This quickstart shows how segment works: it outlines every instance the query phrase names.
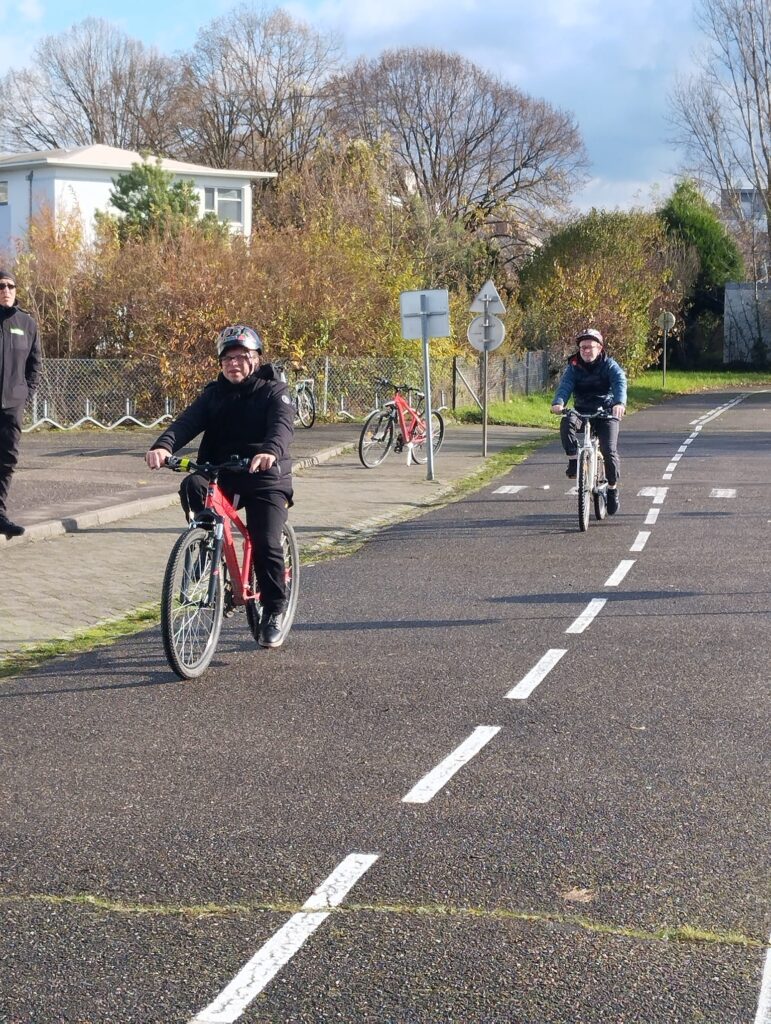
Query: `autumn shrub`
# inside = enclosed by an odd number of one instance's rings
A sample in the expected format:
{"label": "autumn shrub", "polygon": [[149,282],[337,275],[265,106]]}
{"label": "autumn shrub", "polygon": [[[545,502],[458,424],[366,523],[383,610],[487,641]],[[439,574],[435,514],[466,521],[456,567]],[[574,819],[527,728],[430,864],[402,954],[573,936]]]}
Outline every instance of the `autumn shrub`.
{"label": "autumn shrub", "polygon": [[562,361],[573,348],[576,331],[589,325],[599,328],[605,336],[609,352],[622,363],[632,378],[658,359],[658,340],[655,319],[661,309],[682,304],[682,288],[678,278],[678,258],[657,215],[639,211],[610,213],[594,210],[554,233],[545,246],[532,258],[521,274],[521,297],[524,333],[530,347],[547,347],[556,361]]}

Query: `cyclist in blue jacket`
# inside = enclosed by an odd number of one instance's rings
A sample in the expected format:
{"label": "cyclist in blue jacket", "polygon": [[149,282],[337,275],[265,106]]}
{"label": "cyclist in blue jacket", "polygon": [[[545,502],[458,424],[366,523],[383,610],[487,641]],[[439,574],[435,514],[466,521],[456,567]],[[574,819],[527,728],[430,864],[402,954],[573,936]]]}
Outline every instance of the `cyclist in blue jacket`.
{"label": "cyclist in blue jacket", "polygon": [[604,458],[608,483],[607,508],[609,515],[614,515],[620,508],[618,485],[620,478],[620,460],[617,448],[620,421],[625,413],[627,394],[627,382],[624,370],[605,350],[603,336],[599,330],[588,328],[576,335],[577,353],[571,356],[559,382],[552,401],[551,412],[561,415],[569,398],[573,395],[574,407],[562,420],[560,426],[561,441],[568,457],[567,476],[572,479],[577,475],[577,433],[582,430],[581,413],[592,414],[605,410],[609,418],[593,420],[593,426]]}

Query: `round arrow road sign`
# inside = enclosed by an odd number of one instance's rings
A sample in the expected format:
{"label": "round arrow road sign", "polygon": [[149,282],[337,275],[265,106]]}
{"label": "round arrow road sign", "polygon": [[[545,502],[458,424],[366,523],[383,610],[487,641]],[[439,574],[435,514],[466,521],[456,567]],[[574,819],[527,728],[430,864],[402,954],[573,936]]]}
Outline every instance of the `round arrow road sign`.
{"label": "round arrow road sign", "polygon": [[474,318],[468,328],[467,333],[468,341],[475,350],[482,352],[495,350],[502,344],[505,337],[505,324],[495,316],[487,316],[487,327],[485,327],[485,317],[480,315]]}

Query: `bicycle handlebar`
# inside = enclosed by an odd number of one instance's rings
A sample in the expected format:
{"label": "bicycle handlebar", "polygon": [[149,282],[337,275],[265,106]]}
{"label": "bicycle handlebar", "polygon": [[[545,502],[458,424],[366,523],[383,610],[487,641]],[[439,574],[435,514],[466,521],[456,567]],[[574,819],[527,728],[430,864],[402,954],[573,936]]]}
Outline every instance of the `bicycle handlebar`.
{"label": "bicycle handlebar", "polygon": [[581,418],[586,420],[601,419],[613,419],[612,413],[606,410],[599,410],[594,413],[581,413],[571,407],[572,408],[563,408],[560,414],[563,417],[573,413]]}
{"label": "bicycle handlebar", "polygon": [[204,474],[216,473],[223,470],[227,470],[235,472],[247,472],[251,463],[251,459],[234,456],[222,463],[198,462],[189,457],[179,457],[171,455],[163,465],[175,472],[200,472]]}
{"label": "bicycle handlebar", "polygon": [[393,389],[397,392],[407,391],[410,392],[414,392],[421,398],[425,397],[424,393],[420,391],[414,386],[406,384],[402,384],[400,385],[386,378],[378,377],[374,379],[376,383]]}

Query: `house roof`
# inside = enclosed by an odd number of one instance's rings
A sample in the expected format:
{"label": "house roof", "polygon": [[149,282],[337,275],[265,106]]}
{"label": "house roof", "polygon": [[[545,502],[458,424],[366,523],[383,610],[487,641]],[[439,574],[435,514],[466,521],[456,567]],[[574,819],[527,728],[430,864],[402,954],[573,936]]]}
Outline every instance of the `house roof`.
{"label": "house roof", "polygon": [[[37,166],[48,166],[75,167],[123,172],[131,169],[132,164],[142,162],[142,155],[138,152],[124,150],[116,147],[97,144],[73,149],[57,149],[19,153],[0,153],[0,169],[23,168]],[[176,175],[212,175],[225,178],[256,179],[276,178],[276,172],[220,169],[161,157],[160,162],[163,169]]]}

